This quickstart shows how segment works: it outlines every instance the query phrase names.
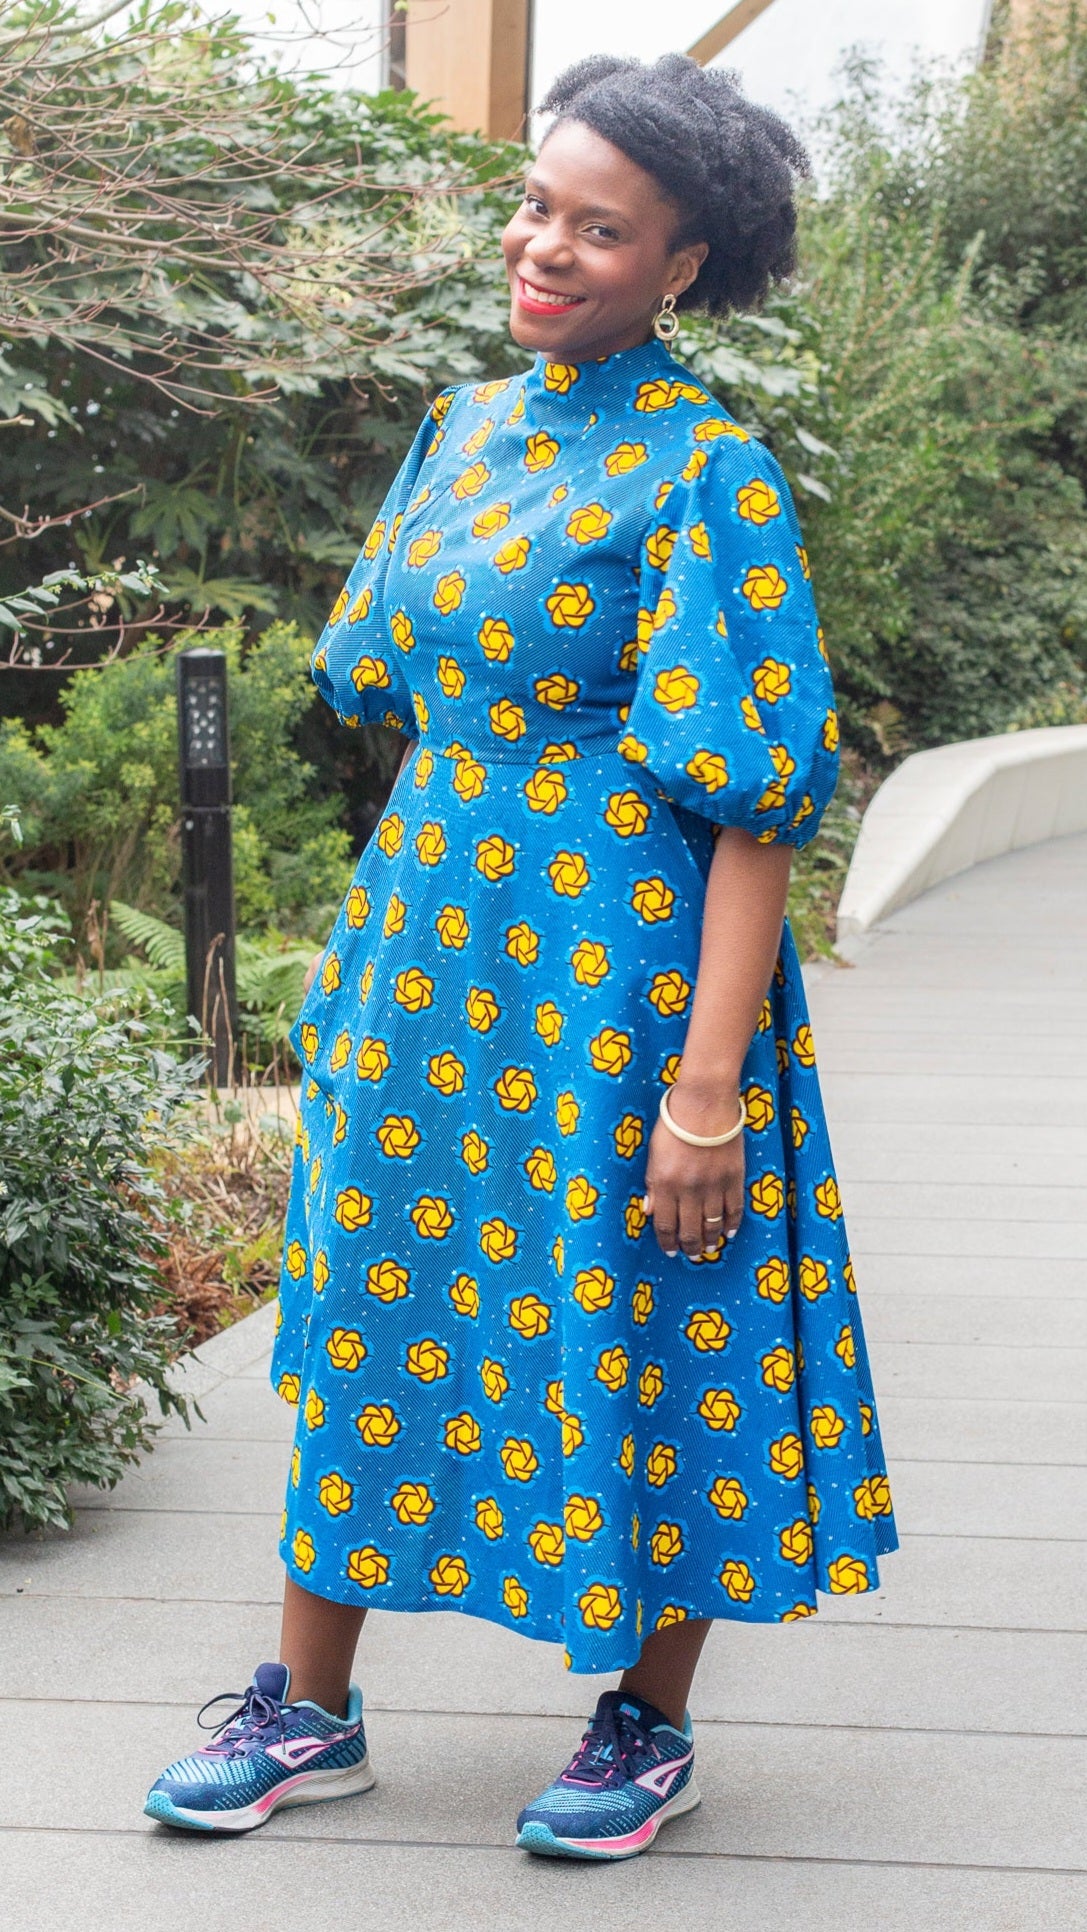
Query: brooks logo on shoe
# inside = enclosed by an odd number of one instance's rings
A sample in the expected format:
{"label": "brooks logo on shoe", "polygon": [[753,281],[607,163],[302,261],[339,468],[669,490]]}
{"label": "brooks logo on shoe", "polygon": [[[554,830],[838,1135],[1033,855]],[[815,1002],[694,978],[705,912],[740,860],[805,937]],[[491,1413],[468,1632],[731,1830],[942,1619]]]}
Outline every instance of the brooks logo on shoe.
{"label": "brooks logo on shoe", "polygon": [[663,1763],[640,1775],[634,1780],[635,1784],[648,1790],[660,1797],[666,1797],[675,1781],[694,1756],[693,1750],[681,1758]]}
{"label": "brooks logo on shoe", "polygon": [[267,1755],[289,1768],[297,1768],[328,1748],[331,1741],[329,1738],[303,1737],[286,1740],[265,1747]]}

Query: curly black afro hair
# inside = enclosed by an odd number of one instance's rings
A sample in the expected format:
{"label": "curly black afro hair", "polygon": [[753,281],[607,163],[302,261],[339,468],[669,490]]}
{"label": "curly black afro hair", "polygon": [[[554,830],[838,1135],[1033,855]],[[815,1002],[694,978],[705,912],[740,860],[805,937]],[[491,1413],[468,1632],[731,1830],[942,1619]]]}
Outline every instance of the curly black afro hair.
{"label": "curly black afro hair", "polygon": [[687,55],[669,54],[652,64],[604,55],[581,60],[558,77],[540,104],[540,111],[557,116],[548,132],[566,120],[587,125],[652,176],[682,213],[677,243],[704,240],[710,250],[695,281],[678,300],[680,308],[704,308],[716,315],[760,306],[770,285],[795,269],[796,179],[811,172],[803,145],[773,112],[746,100],[734,75],[702,67]]}

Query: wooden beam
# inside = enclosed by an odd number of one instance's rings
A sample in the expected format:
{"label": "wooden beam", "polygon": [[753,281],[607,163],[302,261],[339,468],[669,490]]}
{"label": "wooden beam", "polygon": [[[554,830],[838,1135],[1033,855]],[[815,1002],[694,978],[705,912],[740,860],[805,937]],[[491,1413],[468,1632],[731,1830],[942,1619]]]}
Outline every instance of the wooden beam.
{"label": "wooden beam", "polygon": [[712,28],[687,50],[690,57],[705,66],[720,53],[772,4],[772,0],[737,0]]}
{"label": "wooden beam", "polygon": [[530,0],[409,0],[407,12],[405,78],[408,86],[441,108],[458,128],[507,139],[524,138],[527,110],[527,82],[529,62]]}

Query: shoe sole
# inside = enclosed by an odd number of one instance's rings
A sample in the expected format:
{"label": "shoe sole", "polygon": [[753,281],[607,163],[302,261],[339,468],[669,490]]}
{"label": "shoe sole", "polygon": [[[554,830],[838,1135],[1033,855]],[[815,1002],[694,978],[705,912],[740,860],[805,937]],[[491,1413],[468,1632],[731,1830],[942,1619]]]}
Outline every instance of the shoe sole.
{"label": "shoe sole", "polygon": [[608,1839],[576,1839],[557,1836],[547,1824],[540,1821],[530,1821],[518,1834],[516,1846],[539,1855],[591,1860],[619,1860],[639,1855],[651,1844],[663,1824],[697,1807],[701,1801],[700,1794],[692,1780],[680,1792],[661,1806],[645,1824],[634,1832]]}
{"label": "shoe sole", "polygon": [[179,1829],[218,1835],[237,1835],[259,1828],[278,1809],[337,1799],[370,1790],[377,1781],[368,1757],[356,1765],[330,1771],[302,1772],[282,1783],[253,1804],[226,1812],[206,1812],[178,1806],[165,1792],[151,1791],[144,1806],[144,1813],[162,1824]]}

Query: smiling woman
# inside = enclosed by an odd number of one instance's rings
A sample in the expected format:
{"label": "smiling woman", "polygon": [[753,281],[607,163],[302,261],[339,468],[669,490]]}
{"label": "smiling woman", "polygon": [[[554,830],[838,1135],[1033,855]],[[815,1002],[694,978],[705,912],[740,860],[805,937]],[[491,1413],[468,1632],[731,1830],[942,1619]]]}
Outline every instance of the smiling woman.
{"label": "smiling woman", "polygon": [[305,1072],[272,1379],[299,1412],[280,1545],[288,1572],[280,1663],[262,1665],[223,1739],[163,1773],[147,1809],[168,1824],[229,1833],[261,1823],[275,1807],[363,1789],[372,1781],[352,1660],[366,1609],[458,1609],[562,1645],[575,1671],[618,1670],[568,1768],[518,1819],[519,1844],[553,1856],[627,1858],[698,1801],[687,1695],[712,1620],[792,1621],[816,1611],[816,1594],[869,1591],[896,1533],[799,964],[785,909],[791,851],[813,838],[837,780],[837,715],[802,539],[782,470],[658,340],[677,306],[752,303],[792,265],[793,179],[804,157],[785,127],[679,55],[654,66],[597,59],[560,80],[544,104],[557,114],[504,236],[514,340],[537,353],[522,378],[449,388],[433,403],[317,644],[314,678],[345,724],[381,720],[416,741],[353,882],[292,1036]]}

